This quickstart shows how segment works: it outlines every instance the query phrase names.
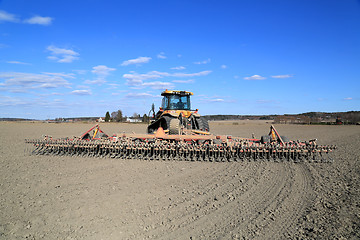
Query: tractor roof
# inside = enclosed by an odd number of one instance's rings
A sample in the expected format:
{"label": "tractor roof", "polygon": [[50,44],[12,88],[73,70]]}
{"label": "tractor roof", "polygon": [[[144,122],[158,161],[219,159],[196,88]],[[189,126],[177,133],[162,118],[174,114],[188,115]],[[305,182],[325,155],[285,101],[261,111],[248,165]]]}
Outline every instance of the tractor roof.
{"label": "tractor roof", "polygon": [[179,95],[183,96],[192,95],[194,94],[192,92],[184,91],[172,90],[168,90],[166,89],[165,91],[161,93],[161,96],[174,95]]}

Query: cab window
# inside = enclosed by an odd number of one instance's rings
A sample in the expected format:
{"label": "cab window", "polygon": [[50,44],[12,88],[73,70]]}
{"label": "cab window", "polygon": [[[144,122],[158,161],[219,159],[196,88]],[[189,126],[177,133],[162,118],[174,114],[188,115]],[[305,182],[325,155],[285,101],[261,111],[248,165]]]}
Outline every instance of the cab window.
{"label": "cab window", "polygon": [[167,96],[166,95],[163,99],[163,107],[164,109],[177,110],[190,110],[190,96],[171,95]]}

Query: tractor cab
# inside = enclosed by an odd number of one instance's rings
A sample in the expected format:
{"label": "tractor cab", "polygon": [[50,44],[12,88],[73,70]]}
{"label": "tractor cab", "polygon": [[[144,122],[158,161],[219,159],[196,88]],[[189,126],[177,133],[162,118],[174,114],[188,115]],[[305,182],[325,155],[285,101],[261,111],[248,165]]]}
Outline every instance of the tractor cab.
{"label": "tractor cab", "polygon": [[153,133],[157,131],[160,127],[166,132],[176,135],[180,133],[181,129],[205,131],[209,132],[209,126],[207,120],[200,116],[197,109],[195,110],[191,110],[191,103],[190,98],[193,94],[192,92],[171,90],[166,90],[161,93],[163,97],[161,106],[158,112],[155,114],[154,109],[150,110],[149,115],[152,111],[154,114],[154,120],[151,121],[148,127],[148,133]]}
{"label": "tractor cab", "polygon": [[190,111],[191,107],[190,96],[194,94],[192,92],[180,91],[173,91],[165,90],[161,95],[163,96],[162,103],[162,109],[165,110],[186,110]]}

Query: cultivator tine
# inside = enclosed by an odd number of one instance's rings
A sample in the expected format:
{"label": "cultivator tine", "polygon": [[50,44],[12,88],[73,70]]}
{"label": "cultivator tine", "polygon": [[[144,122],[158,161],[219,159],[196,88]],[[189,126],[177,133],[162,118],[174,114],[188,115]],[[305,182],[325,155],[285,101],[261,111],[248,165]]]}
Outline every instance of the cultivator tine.
{"label": "cultivator tine", "polygon": [[81,140],[77,139],[73,140],[65,139],[55,140],[51,139],[39,140],[25,140],[26,143],[33,144],[34,148],[31,154],[40,155],[79,156],[97,157],[101,158],[105,157],[125,159],[159,160],[168,161],[172,160],[183,161],[201,161],[214,162],[247,161],[263,161],[286,162],[332,162],[331,153],[337,148],[334,146],[319,146],[312,142],[307,143],[295,142],[291,142],[283,144],[276,142],[264,143],[248,140],[244,140],[224,141],[215,143],[211,141],[203,142],[193,140],[189,141],[179,140],[151,139],[145,140],[122,137],[114,141],[101,139],[99,140]]}

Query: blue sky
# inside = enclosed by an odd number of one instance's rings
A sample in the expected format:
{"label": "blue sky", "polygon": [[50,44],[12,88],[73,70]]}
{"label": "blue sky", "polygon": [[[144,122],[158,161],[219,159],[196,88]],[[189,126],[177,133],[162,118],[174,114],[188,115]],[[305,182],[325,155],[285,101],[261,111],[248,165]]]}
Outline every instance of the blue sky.
{"label": "blue sky", "polygon": [[360,0],[293,0],[244,0],[204,1],[198,0],[148,1],[101,1],[97,0],[77,1],[0,0],[0,117],[20,117],[38,119],[85,116],[104,116],[106,111],[115,111],[120,109],[127,115],[148,113],[152,103],[159,107],[161,100],[160,94],[165,89],[172,89],[193,91],[192,108],[198,108],[201,114],[278,114],[317,111],[330,112],[360,110]]}

